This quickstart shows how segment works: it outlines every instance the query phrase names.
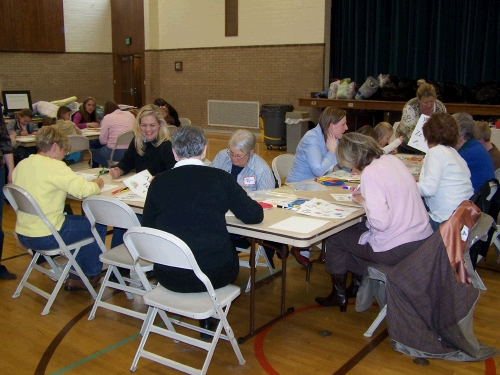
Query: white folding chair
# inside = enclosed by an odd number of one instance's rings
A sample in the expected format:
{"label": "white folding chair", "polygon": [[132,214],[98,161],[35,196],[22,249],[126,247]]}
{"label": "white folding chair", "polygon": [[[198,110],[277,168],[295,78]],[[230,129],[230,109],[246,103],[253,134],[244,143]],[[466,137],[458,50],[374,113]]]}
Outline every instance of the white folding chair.
{"label": "white folding chair", "polygon": [[179,119],[181,126],[186,125],[191,125],[191,120],[187,118],[179,118]]}
{"label": "white folding chair", "polygon": [[[275,272],[268,258],[263,246],[259,245],[256,252],[255,257],[255,267],[267,267],[272,275]],[[249,260],[241,259],[240,258],[239,263],[240,267],[250,268],[250,264]],[[251,276],[249,278],[245,292],[249,292],[251,288]],[[245,253],[250,254],[250,250],[242,248],[236,248],[237,251]],[[261,256],[263,258],[263,262],[260,261]]]}
{"label": "white folding chair", "polygon": [[[227,319],[227,315],[233,300],[240,295],[240,287],[230,285],[214,290],[210,281],[200,269],[190,249],[184,241],[169,233],[155,229],[142,227],[128,230],[124,237],[125,243],[129,249],[134,248],[142,259],[172,267],[191,269],[208,290],[200,293],[175,293],[159,285],[158,287],[146,293],[143,298],[146,304],[150,306],[146,320],[146,329],[134,359],[130,371],[135,372],[140,356],[189,374],[206,374],[209,365],[219,338],[222,338],[230,342],[240,365],[244,365],[245,361]],[[208,352],[202,368],[198,369],[144,350],[150,332],[200,348]],[[173,314],[199,320],[211,317],[219,319],[215,332],[204,329],[192,324],[172,319],[172,322],[195,331],[205,333],[213,336],[212,342],[206,342],[153,324],[158,311],[164,311]],[[186,351],[185,347],[180,347],[179,350]],[[224,327],[225,335],[220,333]]]}
{"label": "white folding chair", "polygon": [[113,158],[116,148],[121,145],[126,145],[128,146],[134,137],[134,133],[133,130],[128,130],[119,134],[117,138],[115,146],[112,151],[108,163],[108,167],[110,168],[117,165],[119,161],[114,161]]}
{"label": "white folding chair", "polygon": [[[79,162],[70,165],[70,168],[75,171],[84,169],[88,169],[92,164],[92,154],[90,150],[89,142],[88,138],[82,135],[68,135],[71,145],[71,152],[81,152],[82,156]],[[90,165],[86,160],[85,162],[83,156],[86,151],[90,154]]]}
{"label": "white folding chair", "polygon": [[287,178],[291,170],[293,164],[294,158],[294,154],[283,154],[274,158],[272,162],[272,169],[275,177],[278,182],[278,186],[281,187],[282,183],[282,179]]}
{"label": "white folding chair", "polygon": [[[34,255],[28,267],[12,297],[18,298],[24,286],[30,289],[48,300],[41,314],[42,315],[48,314],[53,303],[66,278],[70,272],[79,276],[91,294],[93,298],[96,298],[96,293],[75,259],[82,246],[84,246],[94,242],[94,237],[90,237],[70,244],[65,243],[57,231],[44,214],[37,203],[30,194],[20,187],[12,184],[4,185],[3,191],[5,196],[8,200],[16,213],[21,212],[33,215],[38,216],[51,232],[60,247],[48,250],[28,249],[28,252],[32,251]],[[34,269],[56,280],[57,282],[51,294],[46,292],[34,285],[28,282],[28,278]],[[37,264],[37,261],[41,254],[44,257],[52,269],[47,269]],[[64,256],[68,261],[61,265],[53,260],[52,256]],[[76,271],[71,270],[72,266]]]}
{"label": "white folding chair", "polygon": [[177,126],[173,125],[167,125],[167,130],[168,130],[170,135],[174,134],[173,133],[177,128]]}
{"label": "white folding chair", "polygon": [[[128,229],[135,227],[140,227],[141,225],[136,215],[129,206],[115,198],[100,196],[90,196],[83,201],[82,206],[84,211],[92,226],[92,232],[102,252],[99,258],[103,264],[107,264],[108,268],[95,302],[89,316],[88,320],[94,319],[96,311],[99,306],[120,313],[143,320],[147,319],[145,313],[125,308],[102,300],[103,293],[107,287],[117,289],[125,292],[128,299],[134,299],[134,295],[142,296],[153,287],[148,281],[145,272],[153,270],[153,264],[144,260],[139,259],[138,255],[132,248],[131,252],[124,244],[122,244],[109,250],[107,250],[96,229],[95,225],[97,224]],[[127,269],[136,272],[139,278],[139,283],[135,280],[123,277],[119,272],[118,267]],[[165,324],[172,326],[165,314],[161,314]],[[108,280],[113,272],[118,282]],[[144,324],[141,331],[141,335],[145,327]]]}

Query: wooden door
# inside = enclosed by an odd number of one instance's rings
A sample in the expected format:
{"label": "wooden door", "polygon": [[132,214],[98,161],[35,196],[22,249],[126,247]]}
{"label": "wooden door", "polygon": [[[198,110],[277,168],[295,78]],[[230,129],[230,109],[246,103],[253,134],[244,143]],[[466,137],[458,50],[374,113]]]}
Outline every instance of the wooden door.
{"label": "wooden door", "polygon": [[115,82],[116,86],[115,96],[119,104],[125,104],[134,106],[138,108],[142,107],[142,85],[143,79],[142,60],[142,56],[138,54],[133,55],[119,55],[117,67],[118,67],[119,73],[117,77],[119,81]]}

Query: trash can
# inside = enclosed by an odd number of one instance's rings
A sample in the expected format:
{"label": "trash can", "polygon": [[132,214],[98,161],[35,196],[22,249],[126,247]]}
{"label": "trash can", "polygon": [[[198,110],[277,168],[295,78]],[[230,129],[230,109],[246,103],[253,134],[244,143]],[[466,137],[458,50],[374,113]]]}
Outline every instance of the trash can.
{"label": "trash can", "polygon": [[292,112],[294,108],[293,105],[287,104],[263,104],[260,111],[260,115],[263,119],[264,125],[264,141],[270,151],[273,146],[277,146],[281,151],[285,145],[286,147],[286,127],[285,118],[287,112]]}
{"label": "trash can", "polygon": [[286,125],[286,140],[287,152],[291,153],[295,153],[298,144],[308,129],[308,122],[310,121],[310,117],[309,112],[303,112],[297,111],[295,112],[287,112],[285,121]]}

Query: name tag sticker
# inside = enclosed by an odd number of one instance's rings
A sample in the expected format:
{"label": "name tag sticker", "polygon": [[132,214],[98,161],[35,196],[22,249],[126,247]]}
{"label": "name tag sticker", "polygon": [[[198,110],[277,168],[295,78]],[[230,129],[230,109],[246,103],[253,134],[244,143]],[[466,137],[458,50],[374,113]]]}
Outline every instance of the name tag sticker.
{"label": "name tag sticker", "polygon": [[254,185],[256,184],[256,181],[255,176],[247,176],[243,178],[243,183],[245,186]]}
{"label": "name tag sticker", "polygon": [[467,241],[469,234],[469,229],[468,227],[464,225],[461,231],[461,238],[463,242]]}

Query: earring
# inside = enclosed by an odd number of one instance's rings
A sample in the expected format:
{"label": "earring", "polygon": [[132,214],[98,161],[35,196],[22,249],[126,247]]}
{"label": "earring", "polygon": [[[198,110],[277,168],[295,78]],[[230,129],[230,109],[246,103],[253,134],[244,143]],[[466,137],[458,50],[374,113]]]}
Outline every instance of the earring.
{"label": "earring", "polygon": [[54,153],[54,157],[58,157],[58,156],[57,152],[55,155]]}

